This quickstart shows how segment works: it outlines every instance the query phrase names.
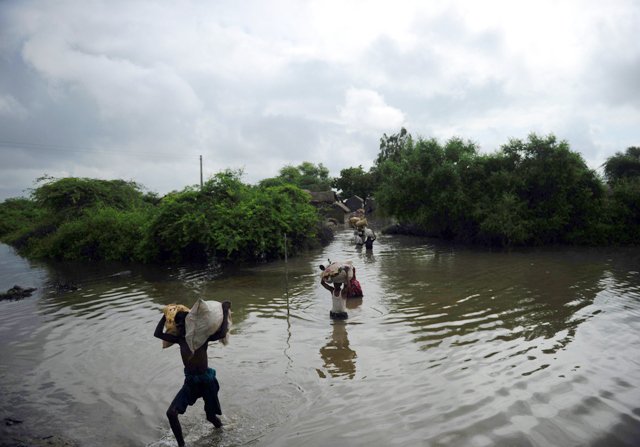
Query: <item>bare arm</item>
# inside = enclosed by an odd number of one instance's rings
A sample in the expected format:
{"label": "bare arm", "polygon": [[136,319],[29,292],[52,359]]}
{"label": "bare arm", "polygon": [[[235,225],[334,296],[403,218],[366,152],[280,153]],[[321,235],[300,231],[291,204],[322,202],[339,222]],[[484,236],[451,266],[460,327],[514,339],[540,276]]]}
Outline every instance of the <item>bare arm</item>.
{"label": "bare arm", "polygon": [[321,284],[324,288],[333,293],[334,289],[334,287],[328,285],[324,280],[325,279],[321,279]]}
{"label": "bare arm", "polygon": [[166,321],[166,318],[163,314],[163,316],[158,323],[155,329],[154,334],[155,337],[168,342],[175,343],[179,343],[180,337],[170,334],[163,332],[164,325]]}

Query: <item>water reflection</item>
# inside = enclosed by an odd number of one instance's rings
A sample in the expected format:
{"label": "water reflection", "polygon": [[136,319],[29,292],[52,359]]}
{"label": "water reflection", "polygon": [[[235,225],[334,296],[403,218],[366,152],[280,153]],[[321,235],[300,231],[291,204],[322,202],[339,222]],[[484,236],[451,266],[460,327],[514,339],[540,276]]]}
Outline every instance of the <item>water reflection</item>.
{"label": "water reflection", "polygon": [[[0,412],[45,427],[61,427],[84,445],[171,445],[164,412],[182,379],[178,352],[162,349],[152,334],[162,306],[175,301],[189,305],[200,298],[232,301],[234,326],[229,347],[211,346],[209,363],[218,370],[226,431],[213,434],[200,410],[184,414],[184,425],[195,447],[215,445],[365,445],[585,445],[612,440],[623,445],[639,433],[640,369],[640,250],[547,249],[500,252],[452,246],[420,238],[379,236],[372,251],[357,250],[346,230],[328,247],[282,262],[223,270],[215,266],[146,266],[115,264],[29,263],[5,250],[0,252],[0,278],[9,288],[15,284],[39,287],[33,298],[4,304],[5,319],[0,327]],[[328,259],[353,259],[365,299],[348,299],[349,321],[333,323],[327,315],[332,303],[319,282],[318,264]],[[56,287],[60,283],[77,284],[77,290]]]}
{"label": "water reflection", "polygon": [[[477,341],[483,330],[495,334],[490,340],[508,341],[517,339],[532,340],[539,338],[551,339],[562,333],[558,348],[564,346],[574,335],[579,324],[592,315],[578,313],[581,309],[590,305],[602,290],[601,280],[605,266],[601,263],[578,257],[559,260],[551,253],[525,254],[511,253],[495,254],[488,258],[481,253],[468,252],[463,256],[439,252],[426,246],[422,255],[402,258],[403,271],[402,297],[386,302],[394,316],[389,321],[393,323],[402,322],[409,325],[416,336],[416,342],[426,348],[437,346],[443,341],[454,337],[453,343],[458,345]],[[399,275],[393,263],[401,260],[386,259],[390,271],[386,276]]]}
{"label": "water reflection", "polygon": [[[343,377],[349,379],[354,379],[356,371],[356,351],[350,348],[347,330],[347,323],[344,321],[335,321],[332,325],[332,331],[327,344],[320,349],[320,355],[323,361],[324,370],[332,377],[337,378]],[[322,378],[326,377],[323,371],[318,370],[318,374]]]}

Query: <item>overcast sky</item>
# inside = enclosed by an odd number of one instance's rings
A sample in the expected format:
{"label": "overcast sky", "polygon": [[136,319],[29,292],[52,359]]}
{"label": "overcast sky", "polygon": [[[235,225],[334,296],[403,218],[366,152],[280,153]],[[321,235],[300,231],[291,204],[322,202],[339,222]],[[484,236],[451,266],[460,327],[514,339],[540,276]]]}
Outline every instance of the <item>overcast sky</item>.
{"label": "overcast sky", "polygon": [[483,152],[494,152],[511,138],[525,139],[530,132],[562,138],[595,169],[616,152],[640,144],[640,2],[635,0],[495,1],[296,1],[127,1],[60,0],[52,1],[0,1],[0,200],[26,194],[40,175],[133,180],[160,194],[199,183],[199,155],[203,155],[204,178],[227,168],[244,169],[244,181],[251,183],[277,175],[280,168],[305,161],[324,164],[335,177],[343,168],[361,165],[368,170],[377,154],[381,135],[397,133],[403,125],[415,137],[435,137],[444,142],[454,136],[475,141]]}

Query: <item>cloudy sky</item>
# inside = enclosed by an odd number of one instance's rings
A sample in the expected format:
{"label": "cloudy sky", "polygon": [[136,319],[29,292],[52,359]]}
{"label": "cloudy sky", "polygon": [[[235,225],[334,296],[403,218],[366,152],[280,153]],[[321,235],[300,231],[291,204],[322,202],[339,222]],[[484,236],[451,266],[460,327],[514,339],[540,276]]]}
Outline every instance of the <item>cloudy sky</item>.
{"label": "cloudy sky", "polygon": [[277,175],[282,166],[304,162],[323,163],[334,177],[344,168],[359,165],[369,168],[378,152],[379,137],[407,128],[414,137],[435,137],[443,142],[455,135],[478,143],[481,151],[494,152],[511,138],[525,139],[529,133],[550,134],[567,141],[594,169],[616,152],[640,143],[640,2],[635,0],[495,1],[374,1],[324,0],[212,1],[58,0],[54,1],[0,0],[0,200],[26,194],[41,175],[133,180],[160,194],[199,183],[199,158],[202,154],[205,178],[226,168],[243,169],[246,183]]}

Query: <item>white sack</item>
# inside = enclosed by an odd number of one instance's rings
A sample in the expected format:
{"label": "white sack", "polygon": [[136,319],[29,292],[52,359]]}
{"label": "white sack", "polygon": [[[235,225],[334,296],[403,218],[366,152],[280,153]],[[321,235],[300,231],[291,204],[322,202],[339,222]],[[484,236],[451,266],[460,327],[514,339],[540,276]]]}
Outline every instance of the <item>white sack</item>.
{"label": "white sack", "polygon": [[221,326],[224,318],[222,304],[217,301],[206,301],[199,299],[192,307],[185,319],[185,328],[186,332],[185,339],[191,351],[194,352],[206,342],[208,338],[216,332]]}

